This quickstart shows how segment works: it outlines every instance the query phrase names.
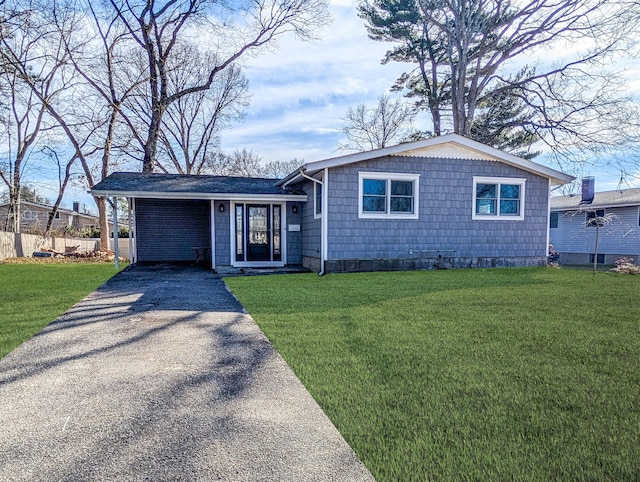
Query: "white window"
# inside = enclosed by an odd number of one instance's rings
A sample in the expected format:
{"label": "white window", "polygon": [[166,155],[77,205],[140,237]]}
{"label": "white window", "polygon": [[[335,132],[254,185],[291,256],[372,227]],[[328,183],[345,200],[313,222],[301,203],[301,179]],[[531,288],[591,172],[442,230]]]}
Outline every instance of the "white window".
{"label": "white window", "polygon": [[385,218],[418,219],[419,193],[419,174],[359,172],[359,218]]}
{"label": "white window", "polygon": [[323,185],[314,181],[314,218],[316,219],[321,218],[322,210],[322,201]]}
{"label": "white window", "polygon": [[473,177],[473,206],[472,219],[477,220],[524,220],[525,187],[526,179],[516,178],[497,178]]}

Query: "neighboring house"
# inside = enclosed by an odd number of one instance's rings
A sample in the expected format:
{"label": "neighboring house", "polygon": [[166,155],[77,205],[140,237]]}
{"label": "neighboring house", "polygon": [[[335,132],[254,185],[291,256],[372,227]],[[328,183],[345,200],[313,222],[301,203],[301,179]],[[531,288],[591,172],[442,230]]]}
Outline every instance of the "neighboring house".
{"label": "neighboring house", "polygon": [[248,267],[301,265],[321,273],[328,272],[449,267],[474,267],[544,265],[547,261],[550,186],[570,182],[571,176],[454,134],[308,163],[281,180],[161,174],[114,173],[93,187],[93,196],[125,197],[129,199],[135,224],[136,244],[133,254],[133,262],[192,261],[196,248],[210,248],[212,268],[223,266]]}
{"label": "neighboring house", "polygon": [[[52,231],[57,231],[66,228],[73,228],[80,231],[90,231],[99,227],[98,217],[90,214],[80,212],[79,203],[73,203],[74,209],[72,210],[62,208],[58,208],[52,226]],[[53,207],[48,205],[25,201],[21,202],[20,226],[22,232],[44,231],[52,211]],[[0,204],[0,226],[4,226],[7,217],[8,207],[8,203]]]}
{"label": "neighboring house", "polygon": [[593,263],[596,229],[593,218],[606,217],[606,224],[599,227],[598,263],[613,264],[616,259],[623,256],[633,257],[636,262],[640,261],[640,188],[597,192],[590,204],[581,203],[581,195],[554,197],[551,200],[550,237],[555,248],[560,254],[560,263],[581,264]]}

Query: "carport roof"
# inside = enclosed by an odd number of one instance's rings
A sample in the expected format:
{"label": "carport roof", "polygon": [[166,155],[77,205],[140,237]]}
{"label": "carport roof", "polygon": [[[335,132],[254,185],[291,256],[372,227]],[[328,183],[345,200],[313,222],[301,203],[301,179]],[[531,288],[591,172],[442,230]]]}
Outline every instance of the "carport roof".
{"label": "carport roof", "polygon": [[155,173],[115,172],[96,184],[91,190],[91,194],[95,196],[174,199],[244,199],[248,198],[269,199],[306,200],[306,194],[290,190],[277,186],[277,179],[201,175],[190,175]]}

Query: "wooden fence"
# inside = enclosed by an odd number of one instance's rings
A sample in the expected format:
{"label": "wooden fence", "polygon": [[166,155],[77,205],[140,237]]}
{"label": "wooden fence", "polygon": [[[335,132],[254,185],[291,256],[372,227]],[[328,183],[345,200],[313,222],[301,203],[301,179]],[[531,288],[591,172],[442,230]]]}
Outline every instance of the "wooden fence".
{"label": "wooden fence", "polygon": [[[99,239],[93,238],[81,238],[45,237],[36,235],[22,234],[0,231],[0,260],[15,257],[31,257],[34,252],[46,248],[60,252],[64,252],[67,247],[72,247],[79,246],[78,251],[80,252],[95,251],[99,246]],[[129,257],[129,239],[118,239],[119,257]],[[110,240],[110,248],[113,249],[112,240]]]}

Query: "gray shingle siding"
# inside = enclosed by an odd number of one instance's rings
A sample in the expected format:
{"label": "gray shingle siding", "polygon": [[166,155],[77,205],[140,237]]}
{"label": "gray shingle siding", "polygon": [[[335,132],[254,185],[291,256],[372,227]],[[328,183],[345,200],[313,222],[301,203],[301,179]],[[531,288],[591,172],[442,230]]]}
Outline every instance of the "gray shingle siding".
{"label": "gray shingle siding", "polygon": [[[230,218],[231,214],[230,203],[227,201],[217,201],[214,205],[215,233],[215,241],[216,265],[221,265],[223,266],[231,264],[230,253]],[[224,204],[224,212],[219,212],[219,205]]]}
{"label": "gray shingle siding", "polygon": [[314,219],[314,204],[313,199],[314,193],[313,184],[310,180],[300,186],[302,191],[307,194],[308,198],[307,202],[302,204],[301,216],[302,218],[302,232],[301,241],[302,239],[301,253],[303,257],[316,258],[320,258],[321,240],[321,219]]}
{"label": "gray shingle siding", "polygon": [[[296,225],[301,227],[304,203],[288,202],[286,209],[286,226],[283,226],[283,229],[286,233],[287,246],[286,257],[286,265],[302,265],[302,230],[298,231],[289,231],[289,226]],[[292,207],[295,205],[298,211],[297,213],[293,213]]]}
{"label": "gray shingle siding", "polygon": [[[549,184],[547,179],[499,162],[476,160],[394,157],[382,158],[334,168],[329,171],[329,239],[328,260],[391,258],[415,258],[431,256],[440,251],[456,257],[519,257],[544,258],[546,254]],[[358,219],[358,175],[359,171],[420,174],[419,219],[400,220],[394,219]],[[472,220],[473,176],[526,178],[525,215],[523,221],[494,221]]]}

